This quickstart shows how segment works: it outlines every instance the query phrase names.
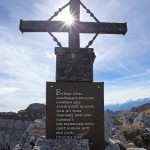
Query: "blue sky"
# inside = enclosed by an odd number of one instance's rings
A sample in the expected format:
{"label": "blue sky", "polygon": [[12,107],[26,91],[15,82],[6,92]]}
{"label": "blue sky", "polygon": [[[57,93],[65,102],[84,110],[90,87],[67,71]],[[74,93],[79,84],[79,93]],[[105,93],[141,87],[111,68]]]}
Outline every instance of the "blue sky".
{"label": "blue sky", "polygon": [[[46,81],[55,81],[55,63],[56,59],[54,53],[54,48],[57,46],[48,33],[24,33],[23,36],[19,30],[19,23],[20,19],[27,20],[46,20],[50,18],[59,7],[61,7],[69,1],[67,0],[24,0],[0,0],[0,111],[17,111],[25,108],[31,103],[39,102],[40,103],[45,103],[45,89]],[[81,0],[95,15],[101,22],[128,22],[128,31],[125,36],[119,35],[99,35],[91,47],[94,48],[96,55],[96,59],[94,65],[94,81],[105,81],[105,104],[111,103],[124,102],[128,100],[134,100],[140,98],[150,97],[150,8],[149,10],[150,0],[95,0],[91,2],[91,0]],[[63,46],[68,46],[67,33],[56,33],[57,38],[60,40]],[[94,35],[81,34],[81,47],[84,47],[93,36]],[[81,8],[81,20],[86,21],[93,21],[85,11]],[[61,20],[65,14],[65,11],[62,16],[58,16],[56,19]]]}

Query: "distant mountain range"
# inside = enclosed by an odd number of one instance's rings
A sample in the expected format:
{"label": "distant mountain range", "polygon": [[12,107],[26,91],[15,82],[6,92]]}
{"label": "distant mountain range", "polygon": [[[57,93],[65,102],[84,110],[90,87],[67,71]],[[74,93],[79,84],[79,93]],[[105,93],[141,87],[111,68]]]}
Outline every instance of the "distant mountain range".
{"label": "distant mountain range", "polygon": [[111,104],[105,105],[105,110],[109,109],[110,110],[114,111],[125,110],[130,110],[132,107],[136,107],[142,105],[146,103],[150,103],[150,97],[148,98],[139,99],[132,101],[128,101],[124,103]]}

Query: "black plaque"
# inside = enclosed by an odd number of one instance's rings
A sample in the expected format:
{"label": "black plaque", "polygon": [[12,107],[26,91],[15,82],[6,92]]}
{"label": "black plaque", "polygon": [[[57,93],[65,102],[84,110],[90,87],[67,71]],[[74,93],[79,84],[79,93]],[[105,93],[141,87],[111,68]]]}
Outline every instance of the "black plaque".
{"label": "black plaque", "polygon": [[89,139],[89,140],[91,144],[91,150],[105,149],[104,148],[104,112],[104,86],[103,82],[99,83],[85,82],[47,82],[46,93],[46,138],[51,139]]}

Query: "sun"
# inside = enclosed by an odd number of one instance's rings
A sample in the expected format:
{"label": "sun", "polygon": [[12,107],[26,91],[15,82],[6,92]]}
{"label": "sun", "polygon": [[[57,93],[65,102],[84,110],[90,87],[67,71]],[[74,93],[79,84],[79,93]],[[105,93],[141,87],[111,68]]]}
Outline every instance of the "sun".
{"label": "sun", "polygon": [[74,21],[74,18],[70,13],[68,8],[64,9],[60,14],[59,12],[59,15],[54,19],[64,21],[66,25],[72,25]]}
{"label": "sun", "polygon": [[62,20],[66,23],[64,24],[71,25],[72,25],[74,21],[74,20],[73,16],[69,13],[67,13],[63,15]]}

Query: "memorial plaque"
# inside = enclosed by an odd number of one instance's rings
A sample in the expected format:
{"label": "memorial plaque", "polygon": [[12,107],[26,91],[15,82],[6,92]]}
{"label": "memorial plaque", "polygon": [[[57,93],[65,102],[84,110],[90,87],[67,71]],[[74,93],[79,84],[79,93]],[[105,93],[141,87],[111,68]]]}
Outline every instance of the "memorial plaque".
{"label": "memorial plaque", "polygon": [[103,82],[94,82],[96,83],[88,82],[47,82],[46,93],[46,138],[51,139],[89,139],[90,145],[92,150],[104,149],[104,121],[103,116],[104,118],[104,86]]}

